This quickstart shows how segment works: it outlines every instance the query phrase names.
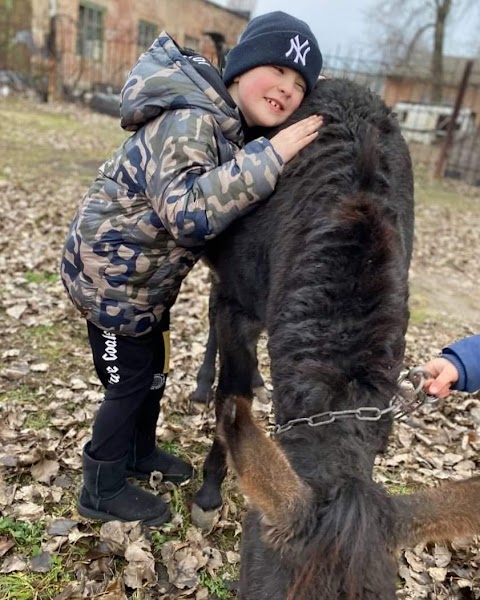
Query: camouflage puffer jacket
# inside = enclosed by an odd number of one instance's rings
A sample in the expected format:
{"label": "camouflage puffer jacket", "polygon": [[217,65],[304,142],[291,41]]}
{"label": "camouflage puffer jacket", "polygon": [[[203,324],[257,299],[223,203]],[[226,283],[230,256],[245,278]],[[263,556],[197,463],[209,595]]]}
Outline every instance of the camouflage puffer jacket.
{"label": "camouflage puffer jacket", "polygon": [[163,312],[174,303],[183,279],[202,255],[206,241],[219,234],[236,218],[243,215],[272,193],[283,165],[270,142],[264,136],[244,145],[240,114],[196,69],[167,34],[162,33],[147,52],[142,55],[130,74],[122,92],[121,123],[123,128],[134,132],[100,169],[97,178],[82,201],[70,227],[64,249],[61,267],[62,280],[73,303],[87,319],[102,329],[132,336],[146,334],[159,322]]}

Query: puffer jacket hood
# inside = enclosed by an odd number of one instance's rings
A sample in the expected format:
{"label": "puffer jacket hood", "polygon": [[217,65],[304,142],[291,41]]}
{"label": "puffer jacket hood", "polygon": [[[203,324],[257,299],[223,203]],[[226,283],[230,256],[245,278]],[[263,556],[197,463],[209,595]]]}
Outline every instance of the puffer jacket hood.
{"label": "puffer jacket hood", "polygon": [[[149,121],[161,115],[164,111],[188,108],[198,108],[212,114],[227,138],[231,139],[239,136],[239,114],[233,102],[229,105],[216,88],[223,86],[224,95],[228,95],[220,76],[209,62],[199,56],[189,56],[184,54],[168,34],[162,32],[149,49],[139,59],[129,74],[121,93],[121,126],[128,131],[136,131]],[[218,80],[215,87],[211,83],[213,77],[205,79],[192,64],[192,60],[202,61],[203,65],[210,67]]]}

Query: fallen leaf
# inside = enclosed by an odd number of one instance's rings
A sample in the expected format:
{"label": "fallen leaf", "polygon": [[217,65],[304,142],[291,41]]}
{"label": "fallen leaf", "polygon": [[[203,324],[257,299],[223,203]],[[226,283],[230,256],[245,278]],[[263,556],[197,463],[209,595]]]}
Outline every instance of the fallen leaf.
{"label": "fallen leaf", "polygon": [[21,303],[17,305],[7,308],[5,312],[9,316],[15,319],[20,319],[25,312],[29,306],[25,303]]}
{"label": "fallen leaf", "polygon": [[58,462],[51,460],[44,459],[31,467],[31,473],[34,478],[38,481],[48,484],[50,484],[52,479],[58,474],[60,466]]}
{"label": "fallen leaf", "polygon": [[21,503],[16,504],[13,513],[17,517],[23,519],[34,520],[38,520],[44,516],[44,507],[31,502]]}
{"label": "fallen leaf", "polygon": [[1,536],[3,537],[0,537],[0,557],[3,557],[11,548],[15,546],[15,543],[13,539],[6,537]]}
{"label": "fallen leaf", "polygon": [[126,547],[125,558],[128,563],[124,573],[125,583],[129,588],[136,589],[143,588],[144,584],[150,584],[156,581],[155,560],[151,552],[143,547],[141,542],[136,541]]}
{"label": "fallen leaf", "polygon": [[41,553],[30,559],[29,563],[29,567],[33,572],[44,573],[49,573],[51,566],[51,556],[49,552],[43,551]]}
{"label": "fallen leaf", "polygon": [[78,525],[78,521],[70,519],[60,518],[53,521],[48,525],[46,530],[48,535],[55,536],[64,536],[68,535],[71,530]]}
{"label": "fallen leaf", "polygon": [[19,571],[23,571],[27,568],[27,563],[23,556],[15,554],[7,557],[2,563],[0,569],[0,573],[9,573]]}
{"label": "fallen leaf", "polygon": [[49,369],[49,364],[47,363],[35,363],[37,364],[32,364],[30,367],[31,371],[43,373],[48,371]]}

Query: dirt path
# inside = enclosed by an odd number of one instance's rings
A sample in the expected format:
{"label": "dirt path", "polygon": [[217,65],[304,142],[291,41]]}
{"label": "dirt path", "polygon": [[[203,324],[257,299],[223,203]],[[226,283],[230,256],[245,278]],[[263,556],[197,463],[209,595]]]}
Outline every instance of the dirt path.
{"label": "dirt path", "polygon": [[461,326],[469,327],[476,331],[480,331],[480,288],[476,285],[465,285],[465,280],[463,276],[453,273],[449,274],[447,281],[445,281],[445,274],[423,272],[419,274],[413,273],[410,278],[410,285],[412,297],[412,304],[414,308],[418,306],[419,310],[427,312],[435,319],[441,321],[452,321],[452,325],[456,323]]}

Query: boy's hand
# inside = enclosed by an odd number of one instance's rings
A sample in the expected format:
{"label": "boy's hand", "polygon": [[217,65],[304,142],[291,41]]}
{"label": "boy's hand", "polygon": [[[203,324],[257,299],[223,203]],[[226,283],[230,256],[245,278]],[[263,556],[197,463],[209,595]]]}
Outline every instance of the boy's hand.
{"label": "boy's hand", "polygon": [[442,357],[438,357],[428,362],[424,365],[425,368],[431,376],[431,378],[427,379],[424,384],[425,391],[430,394],[440,398],[444,398],[450,394],[451,390],[451,385],[457,382],[459,377],[458,371],[454,364],[447,359]]}
{"label": "boy's hand", "polygon": [[323,116],[310,116],[284,129],[274,136],[270,140],[275,150],[280,156],[285,164],[289,161],[302,149],[316,138],[318,134],[318,130],[323,122]]}

